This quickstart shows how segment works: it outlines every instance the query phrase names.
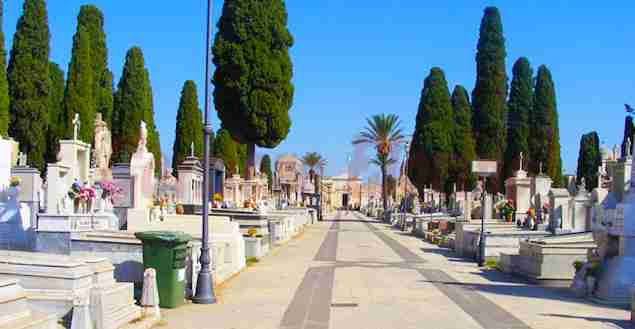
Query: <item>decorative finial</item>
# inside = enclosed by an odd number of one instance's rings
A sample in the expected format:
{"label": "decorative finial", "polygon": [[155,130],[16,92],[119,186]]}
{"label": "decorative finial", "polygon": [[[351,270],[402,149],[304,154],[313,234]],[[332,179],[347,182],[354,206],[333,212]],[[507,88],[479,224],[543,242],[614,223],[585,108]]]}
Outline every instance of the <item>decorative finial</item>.
{"label": "decorative finial", "polygon": [[539,165],[539,174],[543,174],[543,162],[540,162]]}
{"label": "decorative finial", "polygon": [[523,152],[520,152],[520,163],[519,170],[522,171],[523,169],[523,164],[524,156]]}

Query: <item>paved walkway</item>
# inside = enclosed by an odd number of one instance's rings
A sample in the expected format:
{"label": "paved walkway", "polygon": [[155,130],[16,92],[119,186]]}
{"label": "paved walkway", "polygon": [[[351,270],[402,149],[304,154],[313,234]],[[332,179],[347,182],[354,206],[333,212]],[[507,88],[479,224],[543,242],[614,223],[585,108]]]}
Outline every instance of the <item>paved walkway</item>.
{"label": "paved walkway", "polygon": [[455,258],[452,253],[408,235],[392,230],[387,226],[352,212],[339,212],[331,219],[308,228],[304,235],[279,249],[226,284],[219,292],[220,302],[215,305],[187,305],[175,310],[163,310],[167,328],[210,329],[398,329],[419,328],[442,329],[543,329],[632,328],[627,320],[631,316],[627,311],[586,303],[574,298],[567,291],[528,285],[496,271],[481,271],[471,261]]}

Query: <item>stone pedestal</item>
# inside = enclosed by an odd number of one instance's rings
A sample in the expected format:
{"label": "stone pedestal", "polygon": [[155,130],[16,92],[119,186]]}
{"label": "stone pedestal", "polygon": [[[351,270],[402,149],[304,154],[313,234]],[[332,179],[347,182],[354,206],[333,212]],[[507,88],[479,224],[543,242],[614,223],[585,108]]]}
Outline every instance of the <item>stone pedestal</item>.
{"label": "stone pedestal", "polygon": [[493,219],[493,204],[492,195],[490,194],[485,194],[485,196],[482,207],[482,215],[484,219]]}
{"label": "stone pedestal", "polygon": [[591,224],[590,207],[591,209],[590,197],[588,193],[582,189],[578,193],[573,200],[571,200],[572,217],[571,226],[571,232],[587,232],[591,230]]}
{"label": "stone pedestal", "polygon": [[530,202],[531,200],[531,179],[527,177],[527,172],[520,170],[516,172],[514,177],[507,179],[505,183],[507,195],[505,196],[509,199],[513,200],[516,208],[516,218],[513,220],[524,220],[527,212],[531,206]]}
{"label": "stone pedestal", "polygon": [[77,140],[60,140],[60,149],[58,157],[61,160],[57,163],[70,168],[70,175],[73,180],[77,179],[81,183],[88,182],[92,184],[89,180],[90,176],[91,145]]}
{"label": "stone pedestal", "polygon": [[0,329],[50,329],[57,328],[57,320],[54,315],[33,311],[29,305],[27,295],[22,287],[18,284],[18,280],[12,279],[0,279]]}
{"label": "stone pedestal", "polygon": [[563,188],[558,188],[556,189],[551,189],[549,194],[550,202],[551,207],[549,216],[550,218],[550,230],[554,231],[564,231],[571,230],[570,217],[570,195],[568,190]]}

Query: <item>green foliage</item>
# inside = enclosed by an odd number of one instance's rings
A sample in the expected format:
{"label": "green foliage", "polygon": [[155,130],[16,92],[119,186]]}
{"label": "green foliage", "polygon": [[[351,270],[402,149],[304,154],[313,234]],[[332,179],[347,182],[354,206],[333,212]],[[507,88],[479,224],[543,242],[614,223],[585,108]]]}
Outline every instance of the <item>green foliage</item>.
{"label": "green foliage", "polygon": [[5,41],[2,27],[3,21],[3,2],[4,1],[0,0],[0,135],[6,138],[8,136],[9,116],[9,89],[5,67],[6,69],[6,58]]}
{"label": "green foliage", "polygon": [[634,141],[635,142],[634,136],[635,132],[635,127],[633,123],[633,118],[630,116],[626,116],[625,121],[624,134],[622,143],[621,148],[622,155],[626,154],[626,143],[627,139],[630,139],[631,143],[632,146]]}
{"label": "green foliage", "polygon": [[602,160],[600,150],[600,143],[598,135],[595,131],[590,133],[586,134],[581,137],[578,161],[576,181],[578,185],[581,183],[581,179],[584,178],[587,191],[591,191],[598,186],[598,168],[602,165]]}
{"label": "green foliage", "polygon": [[224,162],[227,177],[231,177],[235,174],[239,174],[239,170],[238,145],[232,138],[229,132],[225,129],[220,129],[218,132],[214,141],[214,146],[213,150],[214,156],[223,160]]}
{"label": "green foliage", "polygon": [[[237,155],[238,163],[238,174],[240,174],[244,179],[246,176],[247,165],[248,155],[247,146],[248,145],[239,143],[234,140],[236,144]],[[233,136],[232,139],[233,141]]]}
{"label": "green foliage", "polygon": [[94,105],[97,112],[102,113],[102,118],[110,127],[112,123],[113,99],[112,80],[113,82],[112,72],[109,71],[107,59],[108,54],[104,29],[104,17],[101,11],[95,5],[82,5],[78,17],[78,28],[83,27],[89,35],[90,42],[91,66],[93,75],[92,90]]}
{"label": "green foliage", "polygon": [[49,71],[51,90],[49,100],[48,122],[49,122],[46,139],[46,152],[45,159],[47,163],[52,163],[57,162],[57,154],[59,151],[59,142],[64,126],[60,124],[62,123],[61,117],[63,113],[63,104],[65,89],[65,74],[58,64],[50,62]]}
{"label": "green foliage", "polygon": [[[479,158],[499,161],[499,169],[503,158],[506,139],[506,129],[505,124],[506,114],[507,78],[505,67],[506,50],[500,13],[496,7],[487,7],[482,18],[476,56],[477,70],[477,75],[475,87],[472,93],[472,103],[474,110],[474,126],[477,154]],[[489,191],[495,192],[499,190],[500,183],[494,178],[489,180],[490,184]]]}
{"label": "green foliage", "polygon": [[409,176],[414,185],[421,191],[427,185],[431,184],[435,190],[446,190],[449,177],[449,166],[453,148],[453,111],[446,79],[442,70],[436,67],[431,69],[430,73],[425,80],[416,120],[416,125],[411,148],[408,167]]}
{"label": "green foliage", "polygon": [[450,166],[451,182],[456,183],[458,188],[465,190],[472,190],[475,185],[476,179],[471,172],[471,162],[476,159],[476,148],[472,128],[472,109],[467,91],[463,86],[457,85],[453,91],[451,98],[454,119],[453,120],[454,124],[452,132],[452,142],[453,146]]}
{"label": "green foliage", "polygon": [[[122,75],[118,84],[117,90],[114,96],[113,124],[112,128],[113,142],[113,161],[122,162],[130,158],[137,148],[141,121],[145,121],[148,132],[148,151],[154,154],[156,164],[160,163],[161,155],[160,151],[159,136],[154,124],[154,116],[152,94],[149,77],[149,73],[145,67],[143,53],[139,47],[133,47],[127,53]],[[160,168],[157,164],[157,175]]]}
{"label": "green foliage", "polygon": [[50,90],[49,69],[49,39],[48,16],[44,0],[25,0],[23,4],[23,14],[18,21],[14,37],[8,69],[8,74],[10,105],[10,117],[9,134],[20,143],[20,150],[27,154],[29,164],[43,172],[45,168],[46,135],[48,122],[48,111]]}
{"label": "green foliage", "polygon": [[316,152],[308,152],[303,156],[301,160],[303,164],[309,167],[309,174],[311,178],[312,179],[313,179],[315,174],[316,174],[316,168],[318,168],[322,167],[326,165],[326,159],[322,157],[323,156]]}
{"label": "green foliage", "polygon": [[188,79],[185,83],[181,92],[181,96],[179,106],[177,113],[175,133],[175,139],[173,147],[173,154],[172,163],[175,170],[186,158],[191,155],[191,147],[193,142],[194,148],[194,155],[200,159],[203,159],[203,122],[201,110],[198,101],[197,88],[194,81]]}
{"label": "green foliage", "polygon": [[382,195],[384,212],[388,211],[387,171],[388,159],[393,146],[402,143],[404,138],[400,124],[399,116],[392,114],[387,115],[379,114],[366,119],[367,123],[365,130],[361,132],[357,138],[353,140],[353,145],[365,144],[372,145],[376,150],[377,158],[382,174]]}
{"label": "green foliage", "polygon": [[273,186],[273,177],[272,164],[270,156],[267,154],[262,157],[262,158],[260,162],[260,173],[263,174],[267,175],[269,188],[270,190]]}
{"label": "green foliage", "polygon": [[293,44],[293,38],[287,28],[287,15],[284,0],[226,0],[224,4],[213,49],[213,58],[216,69],[213,77],[215,106],[222,123],[222,127],[228,130],[236,140],[243,144],[252,143],[262,147],[272,148],[278,145],[287,136],[291,123],[288,112],[292,104],[294,89],[292,83],[292,65],[288,50]]}
{"label": "green foliage", "polygon": [[540,163],[542,163],[546,175],[550,176],[554,183],[555,187],[562,186],[562,162],[560,156],[560,145],[559,138],[558,117],[556,103],[555,87],[550,72],[546,66],[542,65],[538,70],[534,92],[534,107],[530,115],[530,129],[529,146],[531,157],[529,168],[531,172],[539,172]]}
{"label": "green foliage", "polygon": [[[513,77],[510,90],[510,95],[508,104],[509,118],[507,140],[507,145],[504,164],[504,179],[508,178],[512,176],[514,172],[520,168],[520,154],[523,153],[524,159],[528,159],[530,155],[528,142],[529,136],[529,116],[533,107],[533,71],[527,58],[521,57],[515,63],[513,69]],[[532,172],[534,175],[538,172]]]}
{"label": "green foliage", "polygon": [[64,98],[64,110],[61,123],[65,128],[62,129],[62,138],[67,139],[73,139],[73,128],[72,121],[76,113],[79,113],[81,124],[78,139],[89,144],[93,143],[94,129],[94,123],[96,110],[93,92],[93,73],[91,63],[90,40],[89,35],[84,27],[78,26],[77,31],[73,39],[73,45],[71,61],[69,65],[68,74],[68,78]]}

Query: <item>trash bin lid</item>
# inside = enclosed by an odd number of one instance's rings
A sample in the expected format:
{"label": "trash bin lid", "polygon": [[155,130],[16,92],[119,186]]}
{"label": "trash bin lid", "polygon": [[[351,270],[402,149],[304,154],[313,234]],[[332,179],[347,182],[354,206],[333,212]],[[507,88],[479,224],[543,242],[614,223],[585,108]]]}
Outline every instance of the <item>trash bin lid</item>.
{"label": "trash bin lid", "polygon": [[188,234],[178,231],[146,231],[144,232],[136,232],[134,236],[143,242],[155,242],[171,244],[184,244],[192,240],[192,237]]}

